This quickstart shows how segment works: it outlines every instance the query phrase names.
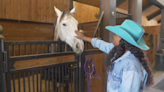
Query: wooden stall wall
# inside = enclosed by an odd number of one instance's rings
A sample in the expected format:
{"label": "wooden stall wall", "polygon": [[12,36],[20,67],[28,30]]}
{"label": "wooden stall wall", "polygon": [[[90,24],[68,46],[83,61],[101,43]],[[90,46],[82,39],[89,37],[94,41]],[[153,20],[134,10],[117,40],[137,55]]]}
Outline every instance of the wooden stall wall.
{"label": "wooden stall wall", "polygon": [[154,68],[155,60],[155,54],[157,49],[159,45],[160,37],[160,26],[145,26],[143,27],[145,30],[145,35],[143,36],[146,43],[150,48],[147,52],[146,52],[150,62]]}
{"label": "wooden stall wall", "polygon": [[79,23],[83,23],[87,22],[98,21],[98,19],[94,16],[97,14],[99,14],[99,8],[97,7],[92,6],[77,2],[74,1],[73,4],[74,8],[76,6],[75,18],[77,19]]}
{"label": "wooden stall wall", "polygon": [[55,21],[56,17],[55,10],[54,12],[54,7],[55,5],[58,9],[63,10],[69,10],[70,4],[70,0],[0,0],[0,18],[7,19],[23,20],[30,21],[44,22],[53,23]]}

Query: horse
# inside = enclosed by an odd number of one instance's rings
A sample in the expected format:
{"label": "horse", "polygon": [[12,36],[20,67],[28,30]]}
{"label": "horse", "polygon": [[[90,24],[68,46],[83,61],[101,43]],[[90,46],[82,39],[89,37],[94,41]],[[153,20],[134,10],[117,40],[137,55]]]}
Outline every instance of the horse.
{"label": "horse", "polygon": [[84,48],[84,44],[83,40],[77,38],[74,36],[77,36],[75,32],[75,30],[78,30],[78,21],[74,18],[75,10],[76,12],[76,7],[73,8],[70,12],[66,11],[62,11],[62,12],[57,8],[54,6],[54,9],[56,13],[57,17],[57,18],[54,24],[53,35],[53,36],[52,40],[55,41],[61,40],[62,41],[66,43],[72,48],[73,52],[77,53],[78,54],[83,52]]}

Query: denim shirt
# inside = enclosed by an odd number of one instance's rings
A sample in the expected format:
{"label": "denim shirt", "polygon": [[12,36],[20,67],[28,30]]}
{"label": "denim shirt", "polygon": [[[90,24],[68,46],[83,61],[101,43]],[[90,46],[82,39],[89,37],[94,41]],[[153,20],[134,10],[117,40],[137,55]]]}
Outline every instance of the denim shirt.
{"label": "denim shirt", "polygon": [[[126,52],[126,53],[116,60],[114,62],[114,67],[112,72],[109,71],[107,74],[108,74],[107,87],[107,92],[143,92],[145,88],[146,83],[148,75],[146,71],[138,59],[129,51]],[[112,50],[114,46],[113,43],[109,43],[99,39],[95,38],[93,38],[91,43],[93,47],[98,48],[102,51],[108,54]]]}

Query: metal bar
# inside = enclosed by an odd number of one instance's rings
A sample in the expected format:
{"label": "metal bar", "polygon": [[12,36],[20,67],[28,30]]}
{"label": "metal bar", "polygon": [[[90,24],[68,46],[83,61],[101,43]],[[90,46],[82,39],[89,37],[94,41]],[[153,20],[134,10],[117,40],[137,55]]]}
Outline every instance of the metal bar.
{"label": "metal bar", "polygon": [[50,92],[50,68],[48,68],[48,92]]}
{"label": "metal bar", "polygon": [[76,89],[77,84],[76,86],[77,83],[76,82],[77,78],[76,80],[76,68],[74,68],[74,79],[73,77],[74,81],[74,84],[73,82],[74,86],[74,92],[78,92]]}
{"label": "metal bar", "polygon": [[13,74],[13,92],[15,92],[15,74]]}
{"label": "metal bar", "polygon": [[51,43],[59,44],[63,43],[64,44],[66,42],[58,41],[17,41],[19,42],[15,41],[10,41],[12,42],[8,41],[3,42],[8,46],[9,45],[19,45],[32,44],[53,44]]}
{"label": "metal bar", "polygon": [[35,92],[35,88],[34,79],[34,71],[32,71],[32,77],[33,81],[32,79],[33,83],[33,92]]}
{"label": "metal bar", "polygon": [[25,83],[26,85],[25,80],[25,72],[23,72],[23,82],[24,88],[24,92],[26,92],[26,88]]}
{"label": "metal bar", "polygon": [[63,92],[64,92],[64,69],[62,64],[62,84]]}
{"label": "metal bar", "polygon": [[73,8],[73,0],[70,0],[70,10],[74,9]]}
{"label": "metal bar", "polygon": [[70,73],[71,71],[71,92],[72,92],[72,74],[73,76],[72,71],[72,67]]}
{"label": "metal bar", "polygon": [[[57,86],[57,77],[58,67],[55,67],[55,92],[57,92],[58,91]],[[59,74],[59,73],[58,72],[58,74]],[[54,77],[53,78],[54,80]]]}
{"label": "metal bar", "polygon": [[79,82],[78,80],[79,84],[78,83],[79,87],[78,89],[80,90],[77,92],[83,92],[82,89],[81,85],[82,86],[81,84],[82,82],[81,78],[82,80],[82,73],[81,64],[82,62],[81,61],[82,57],[81,59],[81,54],[79,54],[78,57],[78,61],[77,61],[79,64],[79,68],[78,66],[79,72],[78,70]]}
{"label": "metal bar", "polygon": [[64,52],[65,48],[65,44],[61,44],[62,46],[62,52]]}
{"label": "metal bar", "polygon": [[48,44],[46,44],[46,53],[48,53]]}
{"label": "metal bar", "polygon": [[[37,92],[38,92],[38,70],[36,70],[36,74],[37,86]],[[41,75],[40,74],[40,76],[41,76]]]}
{"label": "metal bar", "polygon": [[[11,92],[11,77],[10,73],[7,73],[7,92]],[[3,91],[2,90],[2,92],[3,92]],[[5,90],[5,92],[6,92],[6,91]]]}
{"label": "metal bar", "polygon": [[19,92],[21,92],[20,85],[20,73],[18,71],[18,84]]}
{"label": "metal bar", "polygon": [[[7,83],[6,84],[5,78],[3,78],[5,79],[0,81],[0,85],[1,87],[1,83],[4,83],[3,85],[8,85],[3,87],[7,87],[7,92],[12,92],[11,91],[11,74],[8,72],[7,74]],[[9,52],[10,54],[9,45],[7,47],[5,44],[5,51],[7,51],[8,55],[7,54],[7,58],[8,60],[10,56]],[[0,49],[1,51],[0,50],[1,54],[0,52],[0,58],[2,58],[1,56],[2,50],[4,51],[3,47],[4,49],[4,47],[1,45],[0,46],[2,46]],[[6,77],[5,75],[6,74],[2,75],[1,74],[3,74],[3,72],[0,72],[0,77],[1,80],[1,76],[4,77]],[[8,66],[7,64],[8,68],[8,71],[10,70],[10,64],[8,63],[7,62]],[[1,91],[1,88],[0,91],[1,92],[6,92],[5,90]],[[3,67],[2,65],[1,67]],[[2,59],[0,59],[0,60],[1,60]],[[2,60],[2,62],[3,62],[3,61]],[[2,87],[2,89],[3,89],[3,88]],[[2,81],[2,82],[1,82],[1,81]]]}
{"label": "metal bar", "polygon": [[30,87],[30,70],[28,73],[28,84],[29,92],[31,92]]}
{"label": "metal bar", "polygon": [[33,54],[33,48],[31,43],[30,46],[31,54]]}
{"label": "metal bar", "polygon": [[41,55],[43,52],[43,44],[41,44]]}
{"label": "metal bar", "polygon": [[38,54],[38,45],[36,43],[36,54]]}
{"label": "metal bar", "polygon": [[42,68],[40,71],[40,92],[42,92]]}
{"label": "metal bar", "polygon": [[[52,92],[54,92],[54,67],[52,67],[52,73],[51,71],[52,75]],[[56,90],[56,87],[55,88]]]}
{"label": "metal bar", "polygon": [[57,52],[56,48],[56,44],[54,44],[54,52]]}
{"label": "metal bar", "polygon": [[95,54],[103,53],[99,50],[95,49],[94,50],[90,50],[84,51],[85,56],[86,55]]}
{"label": "metal bar", "polygon": [[8,64],[7,57],[7,53],[8,52],[4,51],[4,71],[7,72],[8,70]]}
{"label": "metal bar", "polygon": [[98,26],[99,27],[103,17],[104,13],[104,11],[102,11],[100,18],[96,27],[93,37],[95,37],[96,34],[98,30]]}
{"label": "metal bar", "polygon": [[76,57],[77,63],[77,65],[76,70],[77,68],[76,73],[76,92],[79,92],[79,80],[80,82],[79,77],[79,70],[80,66],[78,65],[80,65],[79,60],[79,55],[76,55],[77,59]]}
{"label": "metal bar", "polygon": [[21,45],[19,45],[19,55],[21,55]]}
{"label": "metal bar", "polygon": [[15,56],[15,45],[12,45],[12,51],[13,49],[12,53],[13,51],[13,56]]}
{"label": "metal bar", "polygon": [[61,45],[59,44],[57,44],[57,49],[58,47],[57,52],[61,52],[60,48],[61,50]]}
{"label": "metal bar", "polygon": [[46,75],[46,69],[44,69],[44,74],[45,86],[45,92],[47,92],[47,86],[46,77],[47,73]]}
{"label": "metal bar", "polygon": [[69,65],[67,65],[67,69],[68,73],[66,73],[68,76],[68,82],[67,80],[68,84],[68,88],[67,86],[68,90],[69,92],[69,84],[70,80],[69,82],[70,78],[70,70],[69,72],[70,68],[69,70]]}
{"label": "metal bar", "polygon": [[60,79],[60,72],[61,74],[60,69],[61,66],[59,66],[59,73],[58,71],[59,77],[59,92],[61,92],[60,83],[61,82]]}
{"label": "metal bar", "polygon": [[25,45],[25,55],[27,55],[27,45]]}
{"label": "metal bar", "polygon": [[84,69],[85,57],[84,53],[82,53],[80,57],[81,57],[81,80],[80,78],[81,82],[81,92],[84,92],[85,86],[85,80],[84,75],[85,77],[85,72],[82,70]]}

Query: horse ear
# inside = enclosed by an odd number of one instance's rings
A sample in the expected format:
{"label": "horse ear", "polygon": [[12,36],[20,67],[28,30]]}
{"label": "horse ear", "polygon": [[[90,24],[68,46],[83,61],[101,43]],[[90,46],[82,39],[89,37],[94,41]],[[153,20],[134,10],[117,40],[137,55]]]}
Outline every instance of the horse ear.
{"label": "horse ear", "polygon": [[76,6],[69,12],[73,15],[74,15],[76,10]]}
{"label": "horse ear", "polygon": [[61,16],[62,12],[57,8],[54,6],[54,9],[58,17]]}

